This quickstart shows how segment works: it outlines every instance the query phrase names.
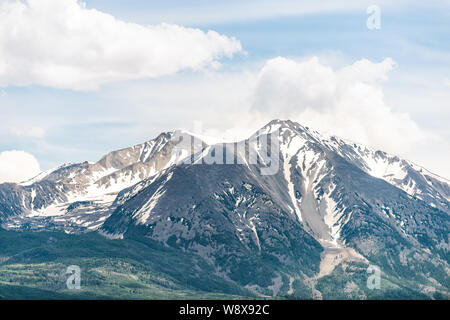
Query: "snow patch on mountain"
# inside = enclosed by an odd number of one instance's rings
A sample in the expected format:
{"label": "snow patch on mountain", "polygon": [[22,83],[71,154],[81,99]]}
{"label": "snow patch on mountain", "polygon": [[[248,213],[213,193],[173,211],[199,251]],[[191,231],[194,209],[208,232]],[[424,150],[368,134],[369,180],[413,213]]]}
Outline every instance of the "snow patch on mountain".
{"label": "snow patch on mountain", "polygon": [[158,203],[158,199],[164,195],[165,191],[164,187],[167,182],[172,178],[173,173],[169,173],[164,181],[152,195],[142,207],[142,208],[133,214],[133,218],[135,218],[138,222],[138,223],[146,225],[146,224],[151,223],[151,221],[153,217],[151,217],[152,211]]}

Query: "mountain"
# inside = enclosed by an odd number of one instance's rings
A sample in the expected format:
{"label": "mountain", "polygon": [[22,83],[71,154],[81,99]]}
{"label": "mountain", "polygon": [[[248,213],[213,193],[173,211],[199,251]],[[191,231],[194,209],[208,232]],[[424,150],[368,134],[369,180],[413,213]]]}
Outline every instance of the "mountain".
{"label": "mountain", "polygon": [[[98,229],[114,207],[114,200],[118,192],[139,182],[152,177],[163,170],[183,160],[190,150],[183,149],[182,139],[191,138],[188,134],[180,131],[163,133],[152,140],[132,147],[114,151],[104,156],[96,163],[85,162],[74,164],[65,164],[57,168],[42,173],[30,180],[17,185],[11,184],[0,185],[0,202],[2,207],[0,218],[5,228],[20,230],[24,228],[35,230],[57,229],[69,232],[78,232]],[[203,144],[198,139],[196,143]]]}
{"label": "mountain", "polygon": [[[146,143],[109,153],[96,163],[66,164],[21,184],[0,184],[0,222],[8,234],[44,234],[51,232],[71,234],[78,241],[95,236],[94,244],[123,246],[124,252],[129,252],[135,241],[148,244],[151,254],[180,257],[178,262],[158,267],[165,275],[175,272],[178,264],[186,265],[186,255],[195,260],[190,289],[242,296],[274,296],[294,298],[449,298],[449,276],[450,182],[406,160],[333,136],[326,136],[292,121],[274,120],[246,140],[233,143],[207,144],[194,134],[182,131],[164,133]],[[377,266],[381,271],[381,289],[373,290],[367,287],[368,266]],[[214,279],[215,286],[206,285],[202,274],[207,271]],[[149,265],[149,260],[133,256],[140,264]],[[180,282],[181,275],[177,274],[171,281]],[[102,257],[109,255],[106,249]]]}

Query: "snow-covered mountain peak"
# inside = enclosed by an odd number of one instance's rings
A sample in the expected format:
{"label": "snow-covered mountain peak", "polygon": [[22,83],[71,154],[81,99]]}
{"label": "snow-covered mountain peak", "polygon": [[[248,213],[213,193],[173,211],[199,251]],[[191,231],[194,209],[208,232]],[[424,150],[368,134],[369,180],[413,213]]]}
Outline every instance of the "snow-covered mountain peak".
{"label": "snow-covered mountain peak", "polygon": [[259,135],[265,134],[269,134],[272,133],[276,131],[283,131],[287,129],[290,130],[298,132],[308,131],[308,128],[304,127],[298,123],[294,122],[290,120],[284,120],[276,119],[271,121],[264,126],[255,133]]}
{"label": "snow-covered mountain peak", "polygon": [[[134,146],[113,151],[105,155],[97,162],[86,162],[71,164],[65,164],[57,168],[43,172],[34,178],[20,185],[26,188],[23,201],[23,209],[26,219],[34,217],[38,219],[42,218],[44,224],[49,215],[62,222],[60,223],[74,225],[67,220],[75,220],[75,224],[89,229],[96,228],[100,225],[104,215],[107,215],[118,193],[142,181],[156,176],[163,171],[182,162],[194,149],[201,150],[205,143],[200,139],[180,130],[160,133],[156,138]],[[84,213],[89,212],[95,209],[97,213],[96,217]]]}
{"label": "snow-covered mountain peak", "polygon": [[431,201],[432,205],[448,211],[448,202],[450,198],[450,184],[447,179],[440,177],[409,161],[387,153],[383,151],[370,148],[361,144],[334,136],[324,134],[289,120],[273,120],[256,133],[262,135],[278,132],[281,154],[288,163],[294,156],[305,161],[304,166],[311,168],[318,159],[323,159],[324,154],[336,154],[371,176],[381,179],[401,189],[409,194],[423,200]]}

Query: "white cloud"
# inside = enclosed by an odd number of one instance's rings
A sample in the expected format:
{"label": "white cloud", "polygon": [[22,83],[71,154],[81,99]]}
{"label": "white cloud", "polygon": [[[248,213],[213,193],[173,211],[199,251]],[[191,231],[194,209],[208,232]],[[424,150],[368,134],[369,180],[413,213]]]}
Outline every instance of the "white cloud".
{"label": "white cloud", "polygon": [[23,127],[14,126],[10,127],[10,132],[16,136],[20,137],[43,138],[45,135],[45,131],[46,130],[41,127],[37,126]]}
{"label": "white cloud", "polygon": [[184,69],[197,70],[207,67],[217,67],[219,58],[228,57],[241,50],[241,44],[236,39],[221,35],[213,31],[204,32],[198,29],[187,28],[171,24],[165,24],[145,26],[119,20],[111,15],[92,9],[87,9],[84,3],[73,0],[27,0],[25,1],[5,1],[0,4],[0,86],[16,85],[21,86],[36,84],[53,87],[80,90],[96,89],[99,85],[114,81],[154,77],[172,74]]}
{"label": "white cloud", "polygon": [[[148,139],[161,131],[182,128],[193,131],[195,121],[201,121],[204,135],[230,140],[245,138],[271,120],[277,118],[294,120],[306,126],[364,144],[409,159],[442,176],[450,177],[448,162],[450,150],[445,134],[441,131],[417,123],[422,115],[416,109],[428,113],[431,107],[430,101],[436,102],[436,97],[425,95],[421,92],[407,92],[411,99],[419,101],[415,109],[408,105],[411,101],[391,98],[392,107],[386,102],[385,93],[388,88],[397,92],[399,88],[392,88],[389,74],[394,67],[396,73],[401,73],[403,68],[389,58],[377,63],[364,59],[351,63],[339,61],[340,68],[333,68],[323,63],[322,58],[307,58],[300,61],[283,58],[275,58],[253,66],[250,70],[244,67],[234,72],[213,71],[193,76],[181,73],[173,77],[117,85],[108,88],[105,94],[108,98],[104,105],[114,109],[114,114],[124,120],[138,123],[133,128],[134,137],[130,142]],[[440,112],[437,116],[444,119],[448,114]],[[154,114],[160,116],[155,122]]]}
{"label": "white cloud", "polygon": [[384,101],[383,82],[387,80],[388,72],[394,68],[395,64],[389,57],[378,64],[364,59],[338,70],[322,64],[317,58],[299,62],[279,57],[268,61],[260,71],[256,85],[252,110],[258,112],[260,116],[267,119],[276,118],[289,118],[308,126],[382,150],[408,158],[444,175],[449,176],[448,161],[450,145],[437,135],[418,126],[408,113],[394,112]]}
{"label": "white cloud", "polygon": [[320,63],[317,58],[299,62],[283,58],[275,58],[267,62],[260,72],[255,93],[254,110],[271,117],[295,119],[303,123],[334,134],[353,139],[372,146],[383,146],[392,150],[405,146],[405,142],[416,142],[416,139],[422,139],[423,133],[407,114],[394,113],[383,101],[383,91],[379,81],[386,80],[387,72],[393,68],[394,62],[389,58],[380,63],[373,63],[367,60],[360,60],[351,65],[336,71],[331,68]]}
{"label": "white cloud", "polygon": [[38,162],[33,155],[32,155],[24,151],[11,150],[13,151],[8,151],[0,152],[0,183],[9,182],[14,182],[18,183],[29,179],[35,176],[40,173],[40,167]]}

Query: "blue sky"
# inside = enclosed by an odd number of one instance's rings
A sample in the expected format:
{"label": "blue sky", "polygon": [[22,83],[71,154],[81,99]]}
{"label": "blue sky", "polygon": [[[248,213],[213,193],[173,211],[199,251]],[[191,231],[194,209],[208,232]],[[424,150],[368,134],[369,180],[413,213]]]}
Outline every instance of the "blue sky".
{"label": "blue sky", "polygon": [[[211,30],[240,42],[242,49],[216,59],[221,64],[202,68],[182,68],[164,74],[108,80],[93,89],[58,85],[58,80],[28,82],[12,80],[18,78],[13,74],[1,81],[0,108],[0,151],[23,150],[35,156],[43,170],[70,161],[98,160],[105,152],[149,140],[161,132],[181,127],[191,129],[194,121],[201,121],[205,130],[214,133],[244,125],[235,121],[246,100],[250,110],[254,95],[253,89],[269,60],[278,57],[299,62],[317,56],[322,64],[336,71],[364,58],[376,64],[390,57],[396,64],[388,74],[388,79],[374,85],[374,92],[381,87],[384,102],[392,113],[407,113],[413,126],[417,125],[425,135],[434,136],[419,150],[414,151],[415,139],[406,150],[383,144],[384,140],[368,139],[375,147],[404,156],[450,179],[450,170],[445,168],[450,155],[446,141],[450,140],[450,18],[449,1],[417,1],[380,1],[381,17],[381,30],[369,30],[366,25],[368,2],[342,1],[340,5],[330,0],[318,5],[307,1],[189,1],[85,0],[86,8],[106,13],[120,20],[144,26],[168,23],[207,31]],[[277,113],[276,108],[259,120],[251,121],[255,130],[268,118],[281,118],[292,113]],[[45,55],[39,56],[31,50],[26,59],[46,59]],[[42,44],[52,44],[51,39],[42,39]],[[361,140],[351,134],[343,138]],[[189,50],[189,47],[180,47],[180,51]],[[302,122],[300,115],[295,120]],[[337,128],[337,133],[346,132]]]}

